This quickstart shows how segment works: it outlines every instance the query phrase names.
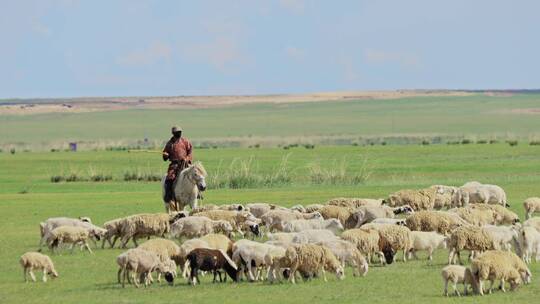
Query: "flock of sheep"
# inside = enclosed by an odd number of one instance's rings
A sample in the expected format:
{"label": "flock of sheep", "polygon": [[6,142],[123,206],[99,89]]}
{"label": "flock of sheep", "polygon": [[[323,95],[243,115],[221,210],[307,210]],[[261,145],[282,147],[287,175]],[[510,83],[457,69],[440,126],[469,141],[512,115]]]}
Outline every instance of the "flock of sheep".
{"label": "flock of sheep", "polygon": [[[120,239],[120,246],[125,249],[131,239],[135,246],[117,257],[118,271],[117,280],[123,287],[127,283],[150,285],[153,281],[152,273],[156,272],[159,283],[163,274],[166,281],[173,284],[179,267],[182,276],[191,284],[198,284],[200,273],[212,273],[214,281],[242,280],[244,275],[248,281],[266,280],[273,282],[287,279],[294,284],[299,277],[305,280],[321,276],[326,280],[326,271],[332,272],[339,280],[345,277],[344,266],[352,266],[354,276],[366,276],[370,263],[393,264],[396,254],[402,252],[402,261],[415,257],[418,251],[427,251],[429,264],[436,249],[448,248],[448,266],[443,268],[444,294],[448,296],[448,284],[452,283],[455,294],[459,295],[456,285],[461,282],[467,295],[470,285],[475,293],[484,294],[483,281],[491,281],[490,293],[495,281],[499,281],[501,290],[505,292],[505,283],[509,283],[512,291],[521,284],[531,282],[531,273],[527,265],[535,254],[536,261],[540,256],[540,217],[531,217],[534,212],[540,212],[540,198],[530,198],[523,203],[528,219],[522,224],[516,214],[509,210],[504,190],[495,185],[470,182],[460,187],[437,185],[422,190],[401,190],[384,199],[337,198],[324,204],[298,205],[288,208],[268,203],[234,204],[217,206],[208,204],[189,211],[152,214],[138,214],[105,222],[102,228],[93,224],[89,218],[51,218],[40,224],[40,251],[44,243],[54,252],[64,245],[77,246],[91,251],[88,241],[102,241],[101,248],[108,244],[112,248]],[[43,282],[50,274],[53,278],[58,276],[50,257],[37,252],[28,252],[21,257],[20,262],[24,269],[25,281],[28,272],[35,282],[34,270],[43,270]],[[464,250],[470,251],[470,267],[455,265],[457,260],[462,265],[460,253]],[[139,245],[137,239],[149,239]],[[268,241],[262,242],[263,235]]]}

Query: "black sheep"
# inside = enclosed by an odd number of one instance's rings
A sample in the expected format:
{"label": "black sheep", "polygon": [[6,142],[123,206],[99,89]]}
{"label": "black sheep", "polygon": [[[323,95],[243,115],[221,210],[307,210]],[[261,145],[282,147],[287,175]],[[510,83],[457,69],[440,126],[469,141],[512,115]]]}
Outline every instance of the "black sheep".
{"label": "black sheep", "polygon": [[[212,271],[214,275],[214,283],[216,280],[216,276],[222,268],[236,283],[238,270],[235,264],[223,251],[219,250],[203,248],[198,248],[191,251],[187,256],[191,270],[190,275],[190,282],[195,285],[197,281],[200,283],[198,276],[198,270],[207,271]],[[221,273],[220,275],[220,281],[221,279]]]}

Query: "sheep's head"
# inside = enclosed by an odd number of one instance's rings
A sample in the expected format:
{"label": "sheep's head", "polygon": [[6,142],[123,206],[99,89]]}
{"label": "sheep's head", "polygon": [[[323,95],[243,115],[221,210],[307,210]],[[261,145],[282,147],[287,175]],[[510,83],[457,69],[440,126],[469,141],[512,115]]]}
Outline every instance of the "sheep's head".
{"label": "sheep's head", "polygon": [[90,218],[91,217],[80,216],[79,219],[80,221],[89,223],[91,224],[92,222]]}
{"label": "sheep's head", "polygon": [[392,264],[394,260],[395,251],[389,243],[385,241],[381,238],[379,241],[379,247],[382,248],[382,251],[384,255],[386,263],[388,264]]}
{"label": "sheep's head", "polygon": [[323,219],[323,218],[320,212],[316,211],[312,213],[311,212],[312,218],[313,219]]}
{"label": "sheep's head", "polygon": [[100,228],[94,228],[90,230],[90,235],[98,241],[100,241],[102,237],[103,237],[107,234],[108,230]]}
{"label": "sheep's head", "polygon": [[343,266],[340,265],[340,266],[336,268],[336,277],[340,280],[346,279],[345,278],[345,272]]}
{"label": "sheep's head", "polygon": [[174,275],[170,272],[166,272],[164,276],[166,281],[170,284],[174,284]]}
{"label": "sheep's head", "polygon": [[252,233],[256,236],[260,236],[260,232],[259,225],[256,223],[249,223],[249,228]]}
{"label": "sheep's head", "polygon": [[57,278],[59,275],[56,270],[52,269],[53,270],[50,270],[46,273],[49,275],[53,278]]}

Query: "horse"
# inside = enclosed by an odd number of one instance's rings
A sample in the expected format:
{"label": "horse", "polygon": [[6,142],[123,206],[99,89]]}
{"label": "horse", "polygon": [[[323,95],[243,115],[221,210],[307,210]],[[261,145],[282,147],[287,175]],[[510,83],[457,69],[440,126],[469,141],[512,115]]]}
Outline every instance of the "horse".
{"label": "horse", "polygon": [[[206,184],[205,180],[207,173],[201,162],[195,162],[195,163],[186,168],[179,173],[173,186],[176,202],[177,203],[164,201],[166,213],[170,213],[176,211],[183,211],[188,204],[193,209],[197,207],[198,201],[198,193],[206,190]],[[164,200],[165,194],[165,184],[166,174],[162,179],[162,197]]]}

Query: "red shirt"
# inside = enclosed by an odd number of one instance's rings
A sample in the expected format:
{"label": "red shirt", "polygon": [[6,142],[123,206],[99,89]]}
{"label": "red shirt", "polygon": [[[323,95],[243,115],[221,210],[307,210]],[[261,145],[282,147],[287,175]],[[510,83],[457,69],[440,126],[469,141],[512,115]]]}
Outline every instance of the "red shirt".
{"label": "red shirt", "polygon": [[179,139],[172,137],[167,143],[163,151],[169,153],[168,159],[171,161],[178,161],[182,160],[187,162],[191,162],[193,157],[192,156],[192,144],[186,138],[182,137]]}

